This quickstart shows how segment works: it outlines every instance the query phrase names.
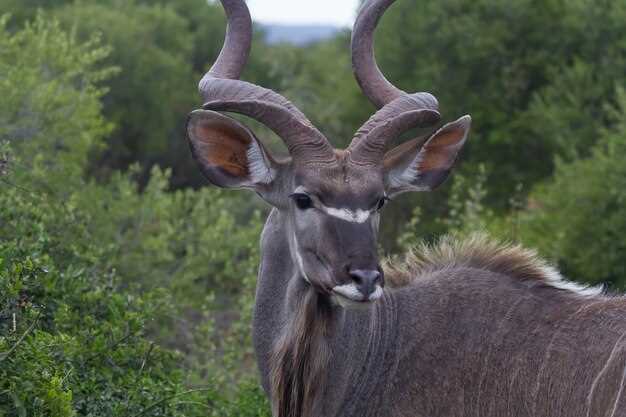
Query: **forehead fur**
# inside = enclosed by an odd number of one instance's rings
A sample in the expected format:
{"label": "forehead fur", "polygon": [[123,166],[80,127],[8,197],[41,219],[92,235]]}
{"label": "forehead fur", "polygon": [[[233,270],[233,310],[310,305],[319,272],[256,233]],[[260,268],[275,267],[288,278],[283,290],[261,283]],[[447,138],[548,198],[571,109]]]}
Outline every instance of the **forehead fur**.
{"label": "forehead fur", "polygon": [[479,269],[507,276],[524,281],[536,281],[546,284],[542,287],[550,287],[569,291],[573,294],[586,297],[599,295],[603,292],[601,287],[589,287],[565,280],[554,267],[539,256],[536,251],[528,249],[516,244],[503,243],[489,238],[483,234],[475,234],[466,238],[459,238],[452,236],[443,237],[437,243],[430,245],[423,243],[417,246],[407,254],[404,262],[400,263],[385,262],[384,268],[386,272],[387,284],[393,287],[402,287],[421,277],[446,269],[469,268]]}
{"label": "forehead fur", "polygon": [[335,207],[364,208],[384,192],[384,188],[381,170],[351,165],[344,160],[333,166],[309,166],[296,168],[295,177],[295,185],[304,187],[307,191],[316,195],[326,204]]}

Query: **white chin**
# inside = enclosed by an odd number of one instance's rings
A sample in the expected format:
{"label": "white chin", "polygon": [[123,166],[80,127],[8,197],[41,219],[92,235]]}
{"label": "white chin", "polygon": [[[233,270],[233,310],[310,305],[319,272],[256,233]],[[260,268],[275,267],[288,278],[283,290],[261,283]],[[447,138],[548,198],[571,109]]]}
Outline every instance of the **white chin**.
{"label": "white chin", "polygon": [[382,297],[383,293],[382,287],[378,285],[376,286],[374,291],[367,298],[358,290],[354,284],[345,284],[347,285],[337,286],[333,288],[333,300],[338,304],[345,308],[366,307],[372,302]]}

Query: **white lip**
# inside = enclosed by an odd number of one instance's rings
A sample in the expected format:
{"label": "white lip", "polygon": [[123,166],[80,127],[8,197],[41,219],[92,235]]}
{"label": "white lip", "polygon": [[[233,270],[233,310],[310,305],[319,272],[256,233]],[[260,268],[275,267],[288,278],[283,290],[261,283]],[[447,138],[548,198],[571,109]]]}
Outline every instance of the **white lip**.
{"label": "white lip", "polygon": [[375,289],[367,298],[359,291],[354,283],[343,285],[333,287],[332,291],[336,294],[351,301],[360,302],[374,301],[382,297],[383,293],[383,289],[380,285],[376,285]]}
{"label": "white lip", "polygon": [[383,293],[383,290],[381,286],[380,285],[376,285],[374,292],[371,295],[370,293],[369,299],[370,301],[374,301],[382,297]]}

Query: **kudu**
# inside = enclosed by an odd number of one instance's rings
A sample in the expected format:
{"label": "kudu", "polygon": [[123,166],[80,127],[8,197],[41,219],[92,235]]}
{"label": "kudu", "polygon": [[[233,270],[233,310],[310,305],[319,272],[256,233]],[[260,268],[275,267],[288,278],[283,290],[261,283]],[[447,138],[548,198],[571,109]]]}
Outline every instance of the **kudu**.
{"label": "kudu", "polygon": [[[276,417],[448,416],[625,416],[624,373],[626,362],[626,307],[622,298],[603,295],[599,289],[579,286],[562,279],[557,272],[530,252],[515,246],[501,246],[479,239],[462,242],[444,241],[434,248],[417,250],[404,266],[387,268],[386,279],[377,257],[376,242],[380,212],[387,199],[405,191],[428,191],[444,181],[467,137],[471,119],[467,115],[438,129],[427,141],[412,139],[385,153],[388,143],[411,128],[432,126],[439,121],[438,102],[428,93],[407,94],[389,83],[376,66],[373,50],[373,32],[381,16],[395,0],[371,0],[362,6],[352,36],[353,68],[363,92],[380,109],[359,129],[347,150],[336,150],[293,104],[275,92],[238,80],[249,53],[252,32],[249,13],[243,0],[221,0],[229,20],[225,42],[217,61],[198,84],[205,105],[189,115],[187,132],[193,154],[208,181],[217,186],[252,189],[273,207],[261,236],[262,258],[259,272],[254,319],[254,344],[263,383]],[[262,122],[284,140],[291,158],[277,160],[246,126],[219,112],[237,112]],[[383,289],[385,282],[404,281],[404,286]]]}

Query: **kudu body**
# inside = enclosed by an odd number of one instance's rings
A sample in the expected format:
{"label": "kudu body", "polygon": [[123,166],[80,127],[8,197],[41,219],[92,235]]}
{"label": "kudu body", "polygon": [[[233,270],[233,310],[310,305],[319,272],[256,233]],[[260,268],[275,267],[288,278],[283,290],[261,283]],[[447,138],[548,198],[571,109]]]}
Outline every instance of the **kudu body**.
{"label": "kudu body", "polygon": [[[364,4],[354,27],[352,45],[354,71],[361,88],[379,110],[364,124],[346,150],[336,150],[293,104],[275,92],[238,80],[249,51],[251,34],[250,16],[243,0],[221,0],[229,21],[225,44],[215,64],[199,83],[204,109],[191,112],[187,127],[191,150],[208,180],[217,186],[252,189],[273,207],[261,237],[262,256],[257,287],[254,323],[254,342],[263,386],[270,397],[275,417],[313,417],[588,416],[626,416],[624,385],[626,358],[626,305],[622,298],[603,296],[599,290],[570,284],[531,253],[517,247],[500,246],[478,239],[463,243],[443,242],[438,248],[421,250],[403,267],[388,268],[386,278],[376,256],[379,213],[388,198],[405,191],[429,191],[445,180],[469,132],[469,115],[442,127],[425,141],[416,137],[386,152],[389,142],[411,128],[432,126],[439,121],[437,100],[428,93],[408,94],[391,85],[377,68],[373,53],[373,32],[381,15],[395,0],[372,0]],[[291,157],[286,160],[275,160],[248,128],[218,111],[242,113],[265,124],[284,140]],[[389,281],[404,281],[404,286],[382,289]]]}

